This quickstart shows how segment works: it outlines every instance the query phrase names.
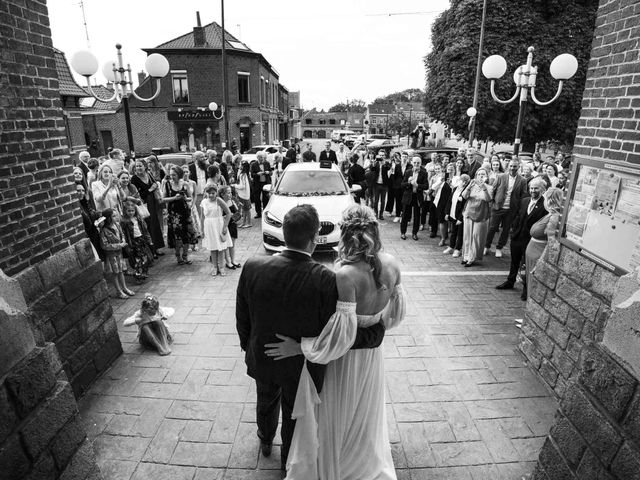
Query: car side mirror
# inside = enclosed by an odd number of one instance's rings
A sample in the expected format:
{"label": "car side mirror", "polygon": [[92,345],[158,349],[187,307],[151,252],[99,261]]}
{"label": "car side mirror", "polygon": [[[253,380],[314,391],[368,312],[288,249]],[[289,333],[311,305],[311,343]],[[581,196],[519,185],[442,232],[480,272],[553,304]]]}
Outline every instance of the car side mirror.
{"label": "car side mirror", "polygon": [[263,192],[270,193],[272,189],[272,185],[270,184],[267,184],[262,187]]}
{"label": "car side mirror", "polygon": [[354,184],[350,189],[350,193],[357,193],[361,191],[362,189],[361,185],[357,184]]}

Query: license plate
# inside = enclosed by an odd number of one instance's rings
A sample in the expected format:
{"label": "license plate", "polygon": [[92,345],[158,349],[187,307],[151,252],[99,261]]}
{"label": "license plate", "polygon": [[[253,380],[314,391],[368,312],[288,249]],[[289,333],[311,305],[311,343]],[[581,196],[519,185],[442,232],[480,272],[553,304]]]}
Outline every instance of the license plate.
{"label": "license plate", "polygon": [[320,236],[318,239],[318,244],[326,244],[327,242],[327,236]]}

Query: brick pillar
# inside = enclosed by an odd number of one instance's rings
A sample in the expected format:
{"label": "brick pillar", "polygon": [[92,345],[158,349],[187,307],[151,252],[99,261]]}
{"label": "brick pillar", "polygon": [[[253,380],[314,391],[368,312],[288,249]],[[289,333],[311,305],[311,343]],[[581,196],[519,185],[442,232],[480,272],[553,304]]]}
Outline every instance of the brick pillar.
{"label": "brick pillar", "polygon": [[[531,480],[582,479],[632,480],[640,477],[640,271],[620,277],[585,256],[555,241],[550,241],[536,268],[529,289],[529,299],[522,328],[521,349],[535,369],[560,400],[556,421],[541,451]],[[640,31],[640,0],[601,0],[596,21],[596,28],[574,148],[575,156],[640,163]]]}

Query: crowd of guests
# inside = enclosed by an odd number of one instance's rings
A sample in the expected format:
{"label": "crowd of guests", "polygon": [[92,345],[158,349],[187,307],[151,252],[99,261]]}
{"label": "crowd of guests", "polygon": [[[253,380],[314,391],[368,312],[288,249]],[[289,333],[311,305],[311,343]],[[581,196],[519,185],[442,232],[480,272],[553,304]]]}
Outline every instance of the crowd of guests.
{"label": "crowd of guests", "polygon": [[177,265],[191,265],[190,252],[197,252],[201,247],[209,252],[209,258],[213,265],[212,276],[226,276],[225,270],[234,270],[242,266],[235,259],[235,243],[238,237],[238,228],[251,228],[251,201],[255,196],[261,178],[259,162],[255,160],[256,167],[242,160],[241,155],[227,150],[220,156],[213,150],[194,152],[191,162],[184,165],[162,164],[154,154],[144,158],[126,158],[121,150],[113,148],[106,157],[91,158],[88,152],[81,152],[73,172],[78,199],[85,229],[98,257],[104,262],[105,273],[113,288],[115,297],[124,298],[134,294],[127,286],[125,277],[130,276],[140,283],[147,279],[150,268],[167,247],[174,250]]}
{"label": "crowd of guests", "polygon": [[465,267],[477,266],[492,250],[498,258],[502,257],[504,248],[510,239],[511,266],[508,280],[496,288],[503,289],[513,288],[517,277],[521,272],[525,289],[521,297],[526,300],[526,274],[520,270],[526,257],[526,273],[531,269],[544,249],[547,236],[555,235],[561,213],[570,164],[565,155],[549,156],[542,162],[540,154],[536,154],[530,161],[516,157],[507,158],[505,154],[496,154],[485,158],[472,149],[458,151],[456,156],[434,153],[427,159],[416,156],[410,159],[406,151],[388,157],[384,150],[351,156],[347,174],[349,185],[359,184],[362,188],[356,200],[364,202],[373,209],[380,220],[389,220],[400,224],[400,237],[406,241],[408,227],[411,222],[413,240],[418,240],[419,231],[426,230],[431,238],[439,238],[439,246],[446,247],[442,252],[460,259]]}

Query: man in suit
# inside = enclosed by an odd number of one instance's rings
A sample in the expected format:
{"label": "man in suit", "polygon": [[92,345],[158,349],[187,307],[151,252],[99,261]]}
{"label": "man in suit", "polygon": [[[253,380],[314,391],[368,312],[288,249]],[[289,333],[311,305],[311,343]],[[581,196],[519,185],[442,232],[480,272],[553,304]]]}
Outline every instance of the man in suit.
{"label": "man in suit", "polygon": [[392,163],[389,173],[389,189],[388,196],[387,209],[391,215],[395,204],[395,214],[394,223],[400,222],[402,214],[402,197],[403,191],[401,186],[405,171],[409,165],[407,152],[402,152],[399,160],[396,156]]}
{"label": "man in suit", "polygon": [[[315,248],[320,224],[317,212],[313,206],[304,204],[292,208],[283,218],[283,230],[286,247],[282,254],[269,257],[254,257],[246,262],[239,280],[236,302],[236,324],[242,350],[246,351],[245,358],[248,375],[255,379],[257,396],[257,424],[262,454],[269,457],[273,440],[278,425],[279,411],[282,406],[282,443],[281,466],[284,470],[296,422],[291,417],[301,372],[305,359],[301,354],[276,361],[265,354],[265,344],[277,342],[276,333],[297,339],[318,336],[335,311],[338,297],[335,275],[331,270],[313,260],[311,256]],[[377,348],[384,338],[384,327],[381,322],[371,327],[358,330],[353,348]],[[319,393],[323,383],[325,366],[307,362],[308,369]]]}
{"label": "man in suit", "polygon": [[[516,281],[518,271],[523,260],[527,246],[530,240],[530,227],[547,214],[544,204],[543,194],[546,189],[545,181],[536,176],[529,184],[529,188],[530,198],[526,197],[521,199],[513,225],[511,236],[511,261],[509,274],[506,281],[495,288],[501,290],[512,289]],[[527,300],[527,287],[525,283],[522,294],[520,299]]]}
{"label": "man in suit", "polygon": [[325,142],[325,148],[326,149],[321,152],[319,157],[319,161],[324,161],[328,160],[337,165],[338,161],[337,159],[336,152],[331,149],[331,143],[332,142],[329,141]]}
{"label": "man in suit", "polygon": [[351,164],[349,168],[347,176],[348,180],[348,185],[351,187],[356,184],[361,186],[361,190],[355,194],[355,202],[360,203],[365,194],[366,188],[366,184],[365,171],[363,167],[358,163],[359,155],[353,154],[350,159]]}
{"label": "man in suit", "polygon": [[266,185],[271,183],[271,166],[266,160],[267,155],[264,151],[260,151],[256,154],[258,160],[251,163],[250,168],[256,214],[254,218],[261,218],[262,209],[268,204],[268,194],[261,189]]}
{"label": "man in suit", "polygon": [[519,160],[516,158],[509,161],[508,168],[508,172],[498,175],[494,187],[492,211],[491,219],[486,241],[484,255],[489,254],[494,237],[502,224],[502,231],[497,242],[495,255],[498,259],[503,256],[502,251],[507,242],[511,224],[518,210],[521,198],[529,197],[527,181],[519,174],[520,164]]}
{"label": "man in suit", "polygon": [[373,208],[379,220],[384,220],[383,213],[385,208],[389,182],[389,173],[391,169],[391,165],[383,150],[380,150],[376,157],[376,162],[371,166],[374,178],[373,197],[374,195]]}
{"label": "man in suit", "polygon": [[303,162],[315,162],[316,160],[316,155],[312,150],[312,145],[311,143],[307,143],[307,150],[302,154],[302,158]]}
{"label": "man in suit", "polygon": [[411,162],[413,168],[408,168],[405,172],[401,186],[403,193],[402,199],[403,211],[400,227],[402,240],[406,240],[406,232],[409,220],[413,214],[412,236],[413,240],[419,240],[417,235],[420,224],[420,213],[424,203],[424,192],[428,187],[428,176],[427,172],[421,165],[422,162],[420,156],[414,156]]}

